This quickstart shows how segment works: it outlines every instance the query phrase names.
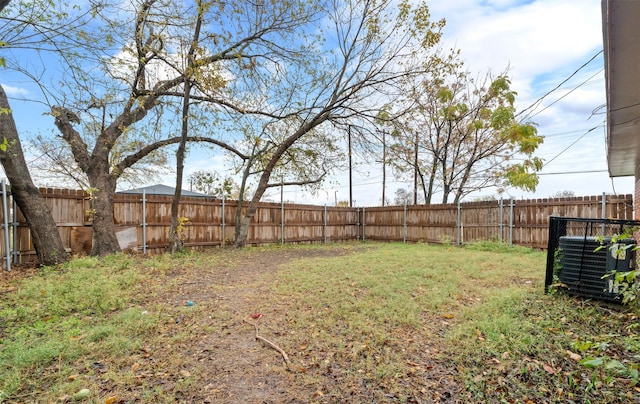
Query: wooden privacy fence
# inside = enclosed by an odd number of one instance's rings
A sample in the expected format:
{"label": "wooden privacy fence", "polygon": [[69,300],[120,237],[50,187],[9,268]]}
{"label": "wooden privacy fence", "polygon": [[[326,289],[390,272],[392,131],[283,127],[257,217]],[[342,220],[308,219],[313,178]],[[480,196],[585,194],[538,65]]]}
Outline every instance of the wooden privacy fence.
{"label": "wooden privacy fence", "polygon": [[[351,240],[371,240],[437,243],[448,242],[461,244],[479,240],[493,240],[546,249],[550,216],[596,218],[633,219],[632,195],[603,195],[599,196],[526,200],[506,200],[437,205],[393,206],[365,208],[355,208],[275,203],[260,203],[250,228],[247,243],[251,245],[282,243],[333,242]],[[168,245],[171,196],[142,194],[116,194],[114,208],[116,232],[121,247],[125,250],[153,253],[164,252]],[[183,227],[184,245],[190,247],[219,246],[232,243],[238,202],[210,197],[182,197],[178,216],[188,219]],[[41,191],[51,209],[58,226],[65,247],[74,254],[90,253],[92,232],[90,197],[82,191],[46,188]],[[24,217],[12,203],[9,192],[3,192],[2,231],[0,239],[4,267],[34,260],[35,253]]]}
{"label": "wooden privacy fence", "polygon": [[522,200],[505,200],[433,205],[415,205],[403,207],[393,206],[362,209],[366,214],[361,216],[364,231],[363,238],[387,241],[400,241],[462,244],[482,240],[494,240],[512,244],[544,249],[547,245],[549,220],[551,216],[567,217],[633,219],[633,195],[603,195],[599,196]]}

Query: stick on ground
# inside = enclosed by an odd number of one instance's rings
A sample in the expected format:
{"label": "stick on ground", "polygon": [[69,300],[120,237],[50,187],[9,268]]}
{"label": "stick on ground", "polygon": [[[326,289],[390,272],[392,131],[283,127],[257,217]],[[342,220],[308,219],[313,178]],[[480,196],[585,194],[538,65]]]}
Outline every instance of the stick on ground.
{"label": "stick on ground", "polygon": [[279,352],[281,355],[287,367],[287,369],[291,369],[291,364],[287,354],[284,350],[274,343],[263,337],[258,334],[258,328],[256,324],[243,319],[244,322],[248,324],[253,326],[255,330],[255,336],[256,340],[259,340],[271,348]]}

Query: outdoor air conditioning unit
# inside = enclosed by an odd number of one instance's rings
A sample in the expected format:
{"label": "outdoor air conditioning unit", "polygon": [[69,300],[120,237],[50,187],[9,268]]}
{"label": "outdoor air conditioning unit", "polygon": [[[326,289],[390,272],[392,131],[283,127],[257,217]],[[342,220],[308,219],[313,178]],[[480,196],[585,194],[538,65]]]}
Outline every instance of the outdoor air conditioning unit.
{"label": "outdoor air conditioning unit", "polygon": [[[614,279],[613,272],[627,272],[635,266],[635,252],[633,248],[637,242],[633,239],[618,240],[612,249],[610,237],[603,239],[591,236],[561,236],[558,243],[558,259],[559,269],[557,273],[560,282],[565,286],[570,294],[613,302],[621,302],[621,297],[618,286]],[[601,240],[605,247],[598,250],[601,245]]]}

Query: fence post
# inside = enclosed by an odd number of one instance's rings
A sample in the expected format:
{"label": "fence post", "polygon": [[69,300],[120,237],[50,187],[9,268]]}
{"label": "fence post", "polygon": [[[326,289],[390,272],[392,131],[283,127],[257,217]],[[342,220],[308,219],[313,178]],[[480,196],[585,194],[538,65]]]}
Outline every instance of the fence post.
{"label": "fence post", "polygon": [[324,208],[323,224],[323,228],[324,244],[328,243],[327,242],[327,207],[325,203]]}
{"label": "fence post", "polygon": [[356,208],[356,240],[359,240],[360,238],[360,208]]}
{"label": "fence post", "polygon": [[457,245],[461,245],[462,243],[462,237],[463,237],[462,233],[461,212],[461,204],[462,203],[458,202],[457,207]]}
{"label": "fence post", "polygon": [[403,227],[403,243],[406,243],[407,235],[407,204],[405,200],[404,207],[404,217],[403,222],[404,220]]}
{"label": "fence post", "polygon": [[501,197],[499,201],[499,243],[503,243],[503,226],[504,228],[503,221],[503,210],[504,206],[503,202],[503,198]]}
{"label": "fence post", "polygon": [[281,244],[284,244],[285,240],[284,229],[285,224],[284,213],[284,207],[283,190],[283,186],[281,182]]}
{"label": "fence post", "polygon": [[5,242],[5,258],[7,267],[7,271],[11,271],[11,264],[10,241],[9,237],[8,216],[7,197],[6,182],[3,178],[1,182],[2,190],[2,198],[3,218],[3,222]]}
{"label": "fence post", "polygon": [[514,208],[514,201],[511,197],[510,200],[510,214],[509,233],[509,245],[513,247],[513,222],[514,216],[513,218]]}
{"label": "fence post", "polygon": [[365,225],[366,227],[365,218],[365,207],[363,207],[362,210],[362,241],[365,241]]}
{"label": "fence post", "polygon": [[225,235],[226,229],[225,224],[225,195],[223,192],[221,202],[221,246],[225,247]]}
{"label": "fence post", "polygon": [[[602,193],[601,208],[601,217],[602,219],[606,219],[606,193],[604,192]],[[601,226],[602,236],[604,237],[606,232],[605,225],[604,221]]]}
{"label": "fence post", "polygon": [[147,226],[146,219],[146,191],[144,188],[142,191],[142,230],[143,244],[142,242],[143,254],[147,255],[146,254],[146,249],[147,245],[146,240],[147,239],[146,234],[146,224]]}
{"label": "fence post", "polygon": [[19,261],[20,252],[18,248],[18,227],[19,223],[17,219],[17,205],[14,198],[12,198],[12,204],[13,208],[12,213],[12,217],[13,239],[13,249],[12,247],[13,263],[18,265]]}

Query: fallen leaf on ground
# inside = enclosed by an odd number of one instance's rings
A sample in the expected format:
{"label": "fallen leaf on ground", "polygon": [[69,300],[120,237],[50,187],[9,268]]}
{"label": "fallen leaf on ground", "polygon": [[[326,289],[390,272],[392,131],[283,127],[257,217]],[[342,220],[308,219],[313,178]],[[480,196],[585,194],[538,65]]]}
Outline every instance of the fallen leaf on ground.
{"label": "fallen leaf on ground", "polygon": [[572,360],[580,362],[578,361],[582,360],[582,356],[569,350],[566,351],[566,352]]}
{"label": "fallen leaf on ground", "polygon": [[113,404],[117,401],[118,397],[116,396],[111,396],[105,399],[105,404]]}
{"label": "fallen leaf on ground", "polygon": [[550,374],[554,374],[556,373],[554,369],[549,365],[544,363],[543,368],[546,372]]}

